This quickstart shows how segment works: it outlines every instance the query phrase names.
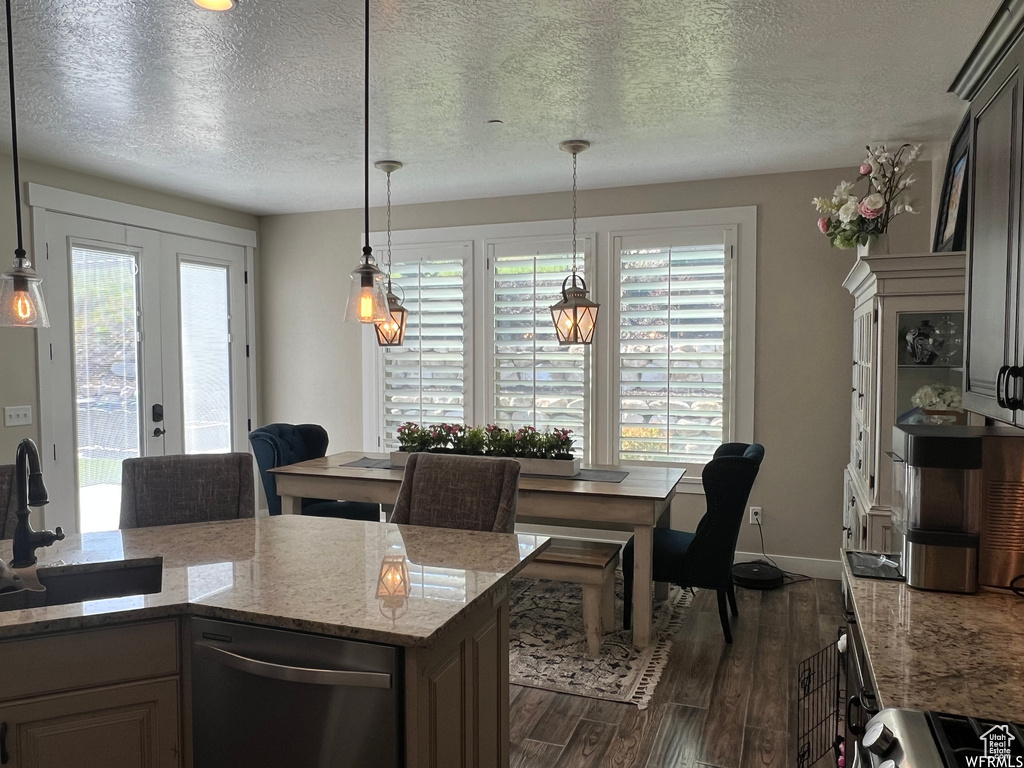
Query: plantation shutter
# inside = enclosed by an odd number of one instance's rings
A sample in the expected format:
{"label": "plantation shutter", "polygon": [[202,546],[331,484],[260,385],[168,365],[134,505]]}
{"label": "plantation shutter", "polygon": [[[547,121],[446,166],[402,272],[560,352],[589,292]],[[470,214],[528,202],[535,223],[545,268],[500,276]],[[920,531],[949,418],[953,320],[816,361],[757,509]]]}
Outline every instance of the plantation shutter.
{"label": "plantation shutter", "polygon": [[722,230],[694,229],[614,238],[619,277],[618,422],[617,426],[618,458],[623,462],[707,463],[728,433],[730,356],[727,312],[730,304],[727,251]]}
{"label": "plantation shutter", "polygon": [[466,264],[460,257],[430,256],[402,261],[398,251],[393,257],[392,282],[409,313],[404,346],[383,348],[384,450],[398,450],[397,428],[408,421],[423,425],[442,422],[465,423],[466,383]]}
{"label": "plantation shutter", "polygon": [[[589,357],[583,345],[562,346],[558,343],[549,307],[561,299],[561,283],[570,274],[572,265],[571,241],[540,241],[523,238],[522,241],[490,243],[488,249],[492,291],[490,298],[492,328],[490,405],[494,423],[512,430],[530,424],[540,431],[557,428],[573,430],[574,452],[582,456],[587,430],[587,396],[589,385]],[[584,274],[582,254],[588,241],[582,237],[578,243],[578,273]]]}

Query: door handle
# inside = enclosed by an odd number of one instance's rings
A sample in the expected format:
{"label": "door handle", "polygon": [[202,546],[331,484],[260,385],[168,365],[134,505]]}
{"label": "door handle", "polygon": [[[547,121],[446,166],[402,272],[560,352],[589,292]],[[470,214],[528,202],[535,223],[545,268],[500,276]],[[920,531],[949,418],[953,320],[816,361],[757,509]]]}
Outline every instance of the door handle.
{"label": "door handle", "polygon": [[1003,390],[1003,386],[1009,366],[1004,365],[999,368],[995,388],[995,390],[997,405],[1002,408],[1007,408]]}
{"label": "door handle", "polygon": [[160,437],[166,433],[166,429],[163,429],[159,427],[155,427],[153,431],[153,437]]}
{"label": "door handle", "polygon": [[277,664],[254,659],[213,646],[197,642],[192,648],[196,655],[249,674],[290,682],[324,685],[390,689],[392,685],[392,676],[387,673],[335,670],[316,669]]}
{"label": "door handle", "polygon": [[1019,387],[1022,368],[1018,366],[1010,366],[1007,370],[1004,377],[1004,387],[1007,392],[1005,399],[1006,407],[1012,410],[1017,410],[1024,407],[1024,403],[1021,399]]}
{"label": "door handle", "polygon": [[0,764],[5,765],[9,763],[10,757],[7,748],[7,736],[8,726],[7,722],[0,723]]}

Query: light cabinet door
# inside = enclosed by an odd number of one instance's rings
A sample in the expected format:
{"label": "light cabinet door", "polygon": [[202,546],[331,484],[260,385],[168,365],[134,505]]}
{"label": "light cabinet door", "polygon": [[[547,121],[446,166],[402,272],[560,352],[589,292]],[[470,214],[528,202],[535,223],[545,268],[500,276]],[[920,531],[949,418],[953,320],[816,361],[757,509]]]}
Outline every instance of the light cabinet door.
{"label": "light cabinet door", "polygon": [[2,746],[8,758],[4,768],[174,768],[179,766],[179,733],[178,680],[172,678],[81,691],[74,693],[13,702],[0,707],[0,728],[3,732]]}
{"label": "light cabinet door", "polygon": [[1018,57],[1011,53],[1011,58],[1000,67],[972,104],[972,128],[971,225],[968,267],[967,341],[965,359],[964,408],[1008,422],[1013,421],[1013,412],[1000,405],[997,390],[1005,366],[1014,364],[1017,318],[1017,273],[1019,262],[1019,234],[1021,119],[1021,76]]}

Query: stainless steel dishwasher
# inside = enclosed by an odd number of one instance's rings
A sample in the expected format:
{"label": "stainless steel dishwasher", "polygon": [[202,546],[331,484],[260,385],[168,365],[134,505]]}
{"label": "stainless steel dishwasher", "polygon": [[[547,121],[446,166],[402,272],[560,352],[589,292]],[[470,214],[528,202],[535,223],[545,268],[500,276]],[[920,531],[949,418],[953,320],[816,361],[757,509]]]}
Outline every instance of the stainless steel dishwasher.
{"label": "stainless steel dishwasher", "polygon": [[191,618],[193,718],[193,751],[195,768],[226,768],[233,765],[251,768],[393,768],[403,762],[400,705],[401,699],[397,649],[387,646],[200,618]]}

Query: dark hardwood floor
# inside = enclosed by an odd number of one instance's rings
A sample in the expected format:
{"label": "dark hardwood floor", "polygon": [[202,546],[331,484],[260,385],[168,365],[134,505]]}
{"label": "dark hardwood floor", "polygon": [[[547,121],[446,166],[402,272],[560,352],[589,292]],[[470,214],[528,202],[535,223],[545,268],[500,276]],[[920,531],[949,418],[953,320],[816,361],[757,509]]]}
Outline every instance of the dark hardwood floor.
{"label": "dark hardwood floor", "polygon": [[734,643],[728,647],[723,640],[714,592],[699,591],[674,642],[671,657],[650,706],[642,712],[634,706],[515,686],[511,690],[511,768],[671,768],[706,765],[721,768],[796,768],[796,666],[836,638],[837,628],[844,622],[839,581],[812,580],[765,592],[737,589],[739,616],[732,624]]}

